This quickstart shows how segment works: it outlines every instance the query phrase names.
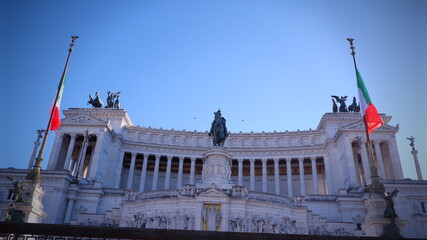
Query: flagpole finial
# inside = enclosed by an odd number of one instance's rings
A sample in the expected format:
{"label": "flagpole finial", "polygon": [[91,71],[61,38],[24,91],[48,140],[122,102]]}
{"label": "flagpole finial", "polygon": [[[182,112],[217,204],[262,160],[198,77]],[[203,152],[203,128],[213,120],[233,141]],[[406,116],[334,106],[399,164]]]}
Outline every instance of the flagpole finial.
{"label": "flagpole finial", "polygon": [[75,40],[80,37],[78,36],[71,36],[72,40],[72,41],[69,46],[70,46],[69,51],[72,52],[72,49],[74,45]]}
{"label": "flagpole finial", "polygon": [[351,55],[355,56],[353,55],[355,55],[355,50],[354,52],[355,46],[354,48],[353,43],[354,39],[352,38],[347,38],[347,40],[348,40],[350,44],[350,48],[352,51]]}

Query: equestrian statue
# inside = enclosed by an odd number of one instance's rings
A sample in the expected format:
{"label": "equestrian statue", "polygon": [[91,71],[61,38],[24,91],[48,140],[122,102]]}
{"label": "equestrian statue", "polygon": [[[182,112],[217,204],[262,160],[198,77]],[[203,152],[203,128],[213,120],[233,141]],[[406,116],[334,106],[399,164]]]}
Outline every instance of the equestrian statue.
{"label": "equestrian statue", "polygon": [[223,146],[226,138],[228,134],[226,126],[226,120],[225,118],[221,116],[221,110],[218,109],[218,111],[214,113],[215,117],[211,125],[211,130],[210,128],[209,136],[213,136],[213,145],[216,146]]}
{"label": "equestrian statue", "polygon": [[89,95],[89,101],[87,102],[88,106],[90,104],[93,106],[91,107],[97,108],[101,108],[103,104],[103,103],[100,99],[98,91],[97,93],[96,91],[95,98],[92,97],[92,95]]}

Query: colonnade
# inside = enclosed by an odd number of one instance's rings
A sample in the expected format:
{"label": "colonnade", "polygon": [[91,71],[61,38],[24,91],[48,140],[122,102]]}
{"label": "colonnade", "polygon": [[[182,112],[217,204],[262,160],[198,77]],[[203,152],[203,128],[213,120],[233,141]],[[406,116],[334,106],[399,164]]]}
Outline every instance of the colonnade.
{"label": "colonnade", "polygon": [[[323,185],[327,179],[327,175],[324,171],[324,157],[319,157],[313,156],[308,158],[303,157],[289,158],[233,158],[232,162],[237,165],[232,173],[232,180],[237,177],[237,181],[233,180],[236,185],[243,186],[249,183],[248,189],[251,191],[259,191],[285,195],[291,197],[295,195],[306,195],[306,178],[309,174],[312,179],[312,186],[310,186],[310,193],[319,194],[318,161],[323,174],[321,178]],[[202,158],[142,153],[121,151],[119,158],[120,160],[116,169],[114,183],[114,187],[119,188],[124,188],[137,190],[141,192],[153,190],[177,188],[181,188],[183,184],[190,184],[194,185],[201,177],[200,169],[196,172],[196,159],[199,169]],[[261,189],[256,189],[256,177],[261,169],[261,181],[262,185]],[[268,191],[268,187],[271,182],[267,178],[274,175],[274,192]],[[274,162],[274,174],[268,174],[268,163]],[[172,171],[172,160],[179,159],[178,168]],[[183,183],[184,177],[184,163],[186,168],[191,170],[186,175],[187,182]],[[162,181],[159,180],[160,166],[163,162]],[[281,184],[287,184],[287,193],[281,191]],[[245,169],[244,164],[249,162],[250,166],[249,172]],[[149,175],[147,169],[148,162],[151,162],[151,170]],[[260,161],[262,165],[260,170],[254,166]],[[143,162],[139,161],[140,166],[136,169],[137,157]],[[299,183],[298,190],[296,194],[294,185]],[[294,179],[292,175],[299,175],[299,181]],[[321,194],[326,194],[326,186],[324,186]],[[286,181],[280,178],[287,174]],[[298,162],[298,169],[293,163]],[[174,173],[173,182],[171,176],[172,172]],[[311,169],[308,173],[305,168]],[[286,167],[282,165],[286,161]],[[306,165],[304,168],[304,161],[306,161]],[[249,181],[244,180],[249,177]],[[160,182],[165,184],[160,186]],[[307,166],[308,159],[310,164]],[[187,163],[190,158],[190,164]],[[135,178],[139,175],[139,179]],[[139,180],[139,183],[134,182]],[[127,163],[124,162],[126,158]]]}
{"label": "colonnade", "polygon": [[[147,167],[149,159],[150,154],[141,154],[143,157],[138,190],[141,192],[152,190],[157,190],[161,188],[165,189],[174,188],[181,188],[183,184],[183,180],[184,162],[185,157],[181,156],[176,157],[179,159],[178,172],[176,180],[176,185],[173,185],[171,181],[172,165],[172,159],[175,157],[170,155],[165,155],[166,159],[166,166],[164,186],[159,186],[159,171],[160,161],[163,155],[155,154],[153,155],[155,160],[152,180],[150,189],[146,189],[147,173]],[[131,190],[134,183],[135,173],[135,166],[138,153],[134,152],[130,152],[131,156],[129,172],[125,181],[126,183],[124,187]],[[122,174],[124,163],[125,156],[125,152],[122,151],[119,158],[120,160],[117,168],[116,169],[114,184],[115,188],[119,188],[122,181]],[[191,162],[190,165],[190,169],[189,184],[195,184],[195,177],[196,157],[190,157]]]}
{"label": "colonnade", "polygon": [[90,134],[90,135],[74,133],[67,134],[58,134],[53,147],[52,158],[49,162],[48,169],[53,170],[60,170],[62,169],[69,170],[73,176],[74,175],[78,174],[78,177],[84,178],[88,177],[90,168],[96,168],[96,166],[91,166],[98,164],[91,161],[94,157],[94,153],[100,151],[101,143],[103,141],[98,141],[98,139],[103,139],[97,134]]}

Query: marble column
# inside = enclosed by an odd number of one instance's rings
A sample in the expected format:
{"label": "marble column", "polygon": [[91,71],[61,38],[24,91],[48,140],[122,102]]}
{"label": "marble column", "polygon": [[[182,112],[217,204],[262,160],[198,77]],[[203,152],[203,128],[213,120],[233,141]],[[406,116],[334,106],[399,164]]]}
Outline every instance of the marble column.
{"label": "marble column", "polygon": [[119,188],[120,186],[121,175],[123,166],[124,155],[125,153],[124,151],[120,151],[118,162],[118,163],[115,170],[115,179],[114,184],[115,188]]}
{"label": "marble column", "polygon": [[195,183],[195,165],[196,159],[195,157],[191,157],[190,174],[189,184],[190,184],[194,185]]}
{"label": "marble column", "polygon": [[69,189],[67,195],[68,202],[64,219],[64,223],[67,224],[69,224],[71,219],[72,212],[74,205],[75,201],[77,198],[78,188],[77,188],[74,183]]}
{"label": "marble column", "polygon": [[361,147],[360,151],[362,162],[362,166],[363,164],[365,178],[366,184],[370,184],[371,182],[371,175],[369,165],[369,160],[366,147],[366,144],[363,143]]}
{"label": "marble column", "polygon": [[300,186],[301,190],[300,194],[304,196],[306,195],[305,182],[304,164],[304,158],[300,157],[299,159],[298,157],[299,167],[300,182]]}
{"label": "marble column", "polygon": [[312,172],[313,182],[313,186],[314,194],[319,194],[318,180],[317,171],[316,157],[311,157],[310,160],[311,158]]}
{"label": "marble column", "polygon": [[250,161],[250,191],[255,191],[255,169],[254,165],[255,163],[255,159],[249,159]]}
{"label": "marble column", "polygon": [[326,188],[326,194],[328,195],[332,195],[335,193],[334,184],[334,178],[332,169],[332,165],[330,161],[326,155],[324,157],[323,155],[323,160],[325,172]]}
{"label": "marble column", "polygon": [[34,146],[27,169],[32,169],[32,168],[34,164],[38,148],[39,144],[40,146],[40,142],[41,141],[37,140],[34,142]]}
{"label": "marble column", "polygon": [[127,189],[132,189],[133,178],[134,176],[135,163],[137,154],[136,152],[132,152],[131,155],[131,163],[129,171],[128,179],[127,184]]}
{"label": "marble column", "polygon": [[96,179],[100,182],[102,182],[103,178],[102,173],[99,169],[103,169],[104,161],[103,154],[103,150],[102,152],[104,142],[106,137],[104,133],[97,133],[96,136],[96,142],[95,147],[92,154],[92,158],[90,164],[89,172],[88,176],[92,179]]}
{"label": "marble column", "polygon": [[417,155],[418,151],[417,150],[413,148],[411,151],[411,153],[413,156],[414,161],[417,174],[418,180],[423,180],[422,173],[420,168],[419,161]]}
{"label": "marble column", "polygon": [[56,167],[60,150],[62,146],[63,142],[64,138],[63,140],[64,134],[62,133],[57,133],[55,137],[54,143],[51,149],[52,149],[51,153],[47,167],[47,170],[56,170]]}
{"label": "marble column", "polygon": [[239,158],[241,159],[237,159],[238,161],[238,186],[243,186],[243,159]]}
{"label": "marble column", "polygon": [[344,148],[346,152],[345,154],[346,160],[347,166],[346,164],[345,170],[348,172],[343,174],[343,176],[348,176],[349,183],[348,181],[349,185],[344,187],[355,186],[359,186],[360,184],[359,178],[357,174],[357,170],[354,157],[352,144],[353,140],[347,137],[345,138],[344,139]]}
{"label": "marble column", "polygon": [[179,167],[178,172],[177,187],[179,190],[182,186],[183,171],[184,157],[180,156],[179,159]]}
{"label": "marble column", "polygon": [[394,179],[402,179],[404,178],[403,171],[399,155],[396,139],[393,138],[393,139],[387,141],[390,153],[391,162],[393,169],[394,175]]}
{"label": "marble column", "polygon": [[145,188],[146,174],[147,170],[147,166],[149,154],[145,153],[144,152],[143,159],[143,163],[141,173],[140,183],[139,188],[139,192],[144,192]]}
{"label": "marble column", "polygon": [[74,149],[76,139],[76,135],[75,133],[71,133],[70,136],[71,138],[67,152],[64,165],[63,168],[64,169],[71,171],[70,168],[70,163],[72,158],[72,154]]}
{"label": "marble column", "polygon": [[85,164],[87,149],[89,145],[89,141],[90,135],[88,136],[84,136],[84,141],[83,139],[81,153],[79,156],[79,158],[77,164],[79,165],[78,167],[78,171],[79,177],[83,177],[84,164]]}
{"label": "marble column", "polygon": [[280,194],[280,183],[279,166],[279,160],[280,159],[276,158],[274,160],[274,168],[275,184],[275,194]]}
{"label": "marble column", "polygon": [[263,192],[267,192],[267,159],[263,158],[265,159],[261,159],[262,163],[262,190]]}
{"label": "marble column", "polygon": [[378,173],[381,178],[385,179],[387,178],[385,174],[384,164],[383,162],[380,145],[380,141],[378,140],[377,139],[374,143],[375,150],[377,163]]}
{"label": "marble column", "polygon": [[152,190],[157,190],[158,181],[159,169],[159,165],[161,157],[161,155],[155,155],[155,162],[153,178],[152,185]]}
{"label": "marble column", "polygon": [[292,158],[286,158],[285,161],[286,161],[287,169],[287,180],[288,192],[288,196],[289,198],[293,198],[293,190],[292,175],[292,171],[291,164]]}
{"label": "marble column", "polygon": [[164,184],[165,188],[165,189],[169,189],[170,185],[171,168],[172,156],[167,156],[167,165],[166,170],[165,185]]}

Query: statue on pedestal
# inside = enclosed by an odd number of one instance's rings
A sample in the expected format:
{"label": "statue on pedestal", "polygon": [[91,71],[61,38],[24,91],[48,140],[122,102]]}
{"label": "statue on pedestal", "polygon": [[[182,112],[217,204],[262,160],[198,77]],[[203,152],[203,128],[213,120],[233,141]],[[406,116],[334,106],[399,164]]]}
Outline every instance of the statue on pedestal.
{"label": "statue on pedestal", "polygon": [[92,97],[92,95],[89,95],[89,101],[87,102],[88,106],[90,104],[93,106],[91,107],[97,108],[101,108],[103,104],[103,103],[100,99],[98,91],[97,93],[96,91],[95,98]]}
{"label": "statue on pedestal", "polygon": [[118,95],[122,92],[118,92],[112,93],[114,92],[107,91],[107,106],[104,107],[107,108],[119,108],[119,99],[118,101],[119,96]]}
{"label": "statue on pedestal", "polygon": [[343,96],[339,97],[334,95],[331,95],[332,98],[335,98],[336,102],[339,103],[340,103],[339,110],[339,112],[348,112],[347,107],[345,103],[346,99],[347,101],[347,96]]}
{"label": "statue on pedestal", "polygon": [[211,130],[210,128],[209,136],[213,136],[213,145],[216,146],[223,146],[226,138],[228,134],[226,126],[226,120],[225,118],[221,116],[221,110],[218,109],[218,111],[214,113],[215,117],[211,125]]}

